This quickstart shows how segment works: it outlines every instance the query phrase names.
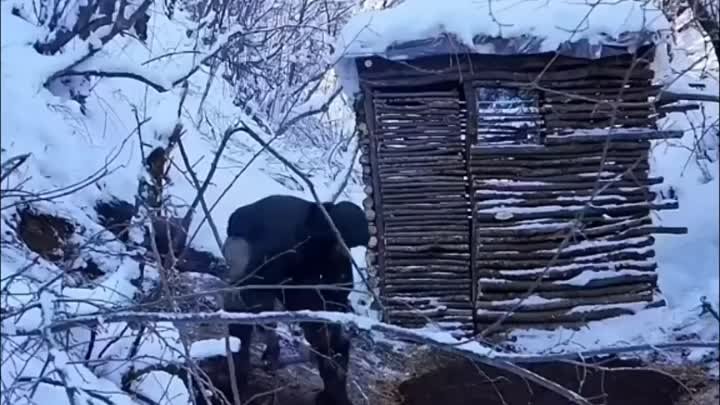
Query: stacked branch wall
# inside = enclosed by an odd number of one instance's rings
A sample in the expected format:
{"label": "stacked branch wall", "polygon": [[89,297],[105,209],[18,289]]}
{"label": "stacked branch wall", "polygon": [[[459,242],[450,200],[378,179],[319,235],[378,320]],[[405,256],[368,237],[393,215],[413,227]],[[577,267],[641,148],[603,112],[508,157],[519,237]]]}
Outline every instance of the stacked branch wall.
{"label": "stacked branch wall", "polygon": [[[446,67],[436,59],[398,64],[374,57],[358,64],[365,100],[359,122],[368,123],[362,160],[377,243],[368,256],[377,269],[388,322],[421,327],[429,322],[479,331],[501,319],[509,327],[573,325],[632,312],[663,303],[657,293],[652,233],[678,231],[652,226],[651,210],[677,208],[677,201],[662,200],[652,188],[663,180],[649,176],[650,140],[679,134],[656,130],[653,98],[659,89],[652,84],[651,48],[639,54],[591,61],[550,55],[494,57],[473,56],[445,59]],[[488,108],[488,95],[500,90],[524,94],[507,109]]]}

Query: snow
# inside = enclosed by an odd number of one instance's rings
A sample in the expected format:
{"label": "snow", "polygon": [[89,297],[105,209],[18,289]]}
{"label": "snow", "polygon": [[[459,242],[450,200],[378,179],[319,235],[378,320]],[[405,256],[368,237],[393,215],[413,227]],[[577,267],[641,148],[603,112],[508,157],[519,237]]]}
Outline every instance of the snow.
{"label": "snow", "polygon": [[[28,202],[21,193],[2,195],[2,253],[0,257],[3,347],[2,394],[9,402],[69,404],[65,390],[52,384],[34,384],[50,357],[53,380],[62,375],[77,391],[77,403],[102,403],[89,394],[100,390],[114,405],[143,403],[122,392],[122,377],[130,370],[225,354],[223,339],[203,340],[186,347],[174,322],[182,317],[174,313],[144,332],[136,324],[117,319],[117,311],[134,302],[141,289],[133,283],[141,272],[133,257],[136,253],[99,225],[94,203],[112,198],[133,202],[142,169],[140,134],[144,144],[162,145],[173,127],[180,121],[186,131],[182,141],[200,178],[208,172],[222,132],[246,113],[232,103],[233,90],[220,79],[213,80],[207,99],[201,98],[210,74],[203,67],[191,78],[180,118],[177,109],[183,92],[178,87],[159,94],[136,80],[121,78],[93,80],[83,113],[79,105],[54,88],[50,91],[42,85],[49,76],[79,60],[95,40],[73,43],[61,55],[39,55],[31,45],[47,31],[11,14],[12,1],[1,3],[0,47],[2,160],[30,152],[29,160],[3,182],[3,188],[19,186],[50,198],[30,202],[33,210],[67,219],[77,228],[65,249],[78,250],[72,263],[55,263],[28,250],[13,231],[15,210]],[[707,315],[700,317],[699,298],[705,296],[718,308],[718,183],[716,162],[707,162],[707,174],[690,156],[695,136],[690,130],[682,140],[657,142],[652,164],[654,175],[661,175],[677,192],[680,208],[655,215],[655,221],[665,226],[688,226],[688,236],[656,235],[659,284],[669,306],[640,311],[636,315],[592,323],[584,330],[516,331],[518,356],[636,343],[664,343],[683,333],[709,340],[718,338],[717,324]],[[475,34],[496,35],[498,26],[490,19],[486,2],[409,0],[392,10],[359,15],[347,25],[340,38],[339,57],[383,52],[395,41],[423,38],[450,31],[470,45]],[[229,30],[216,44],[196,55],[184,53],[156,59],[169,52],[195,49],[195,40],[186,36],[187,20],[178,12],[178,21],[168,21],[159,8],[152,13],[153,33],[146,46],[126,37],[108,43],[92,62],[75,67],[79,70],[132,71],[165,86],[194,67],[199,59],[213,52],[236,31]],[[236,207],[275,192],[311,198],[308,190],[280,180],[293,177],[266,153],[249,163],[260,147],[241,133],[233,138],[205,195],[221,235],[228,217]],[[589,8],[577,2],[512,2],[492,1],[494,17],[513,24],[502,29],[502,37],[527,33],[544,38],[543,49],[554,49],[569,36],[566,29],[578,25]],[[640,6],[629,2],[598,6],[589,16],[588,27],[573,37],[602,41],[643,27]],[[281,138],[273,143],[288,159],[306,167],[322,199],[332,196],[343,174],[326,167],[333,153]],[[131,387],[160,404],[188,404],[187,392],[177,378],[160,371],[149,372]],[[325,313],[313,315],[384,333],[404,331],[377,322],[359,275],[355,274],[355,291],[350,295],[358,315]],[[89,351],[90,330],[75,326],[67,336],[72,349],[37,342],[49,323],[75,318],[99,320],[94,347]],[[197,213],[191,225],[191,247],[220,254],[209,224]],[[174,168],[169,191],[181,214],[197,193],[190,181]],[[73,283],[61,276],[65,268],[78,268],[92,262],[105,274],[92,281]],[[697,70],[695,79],[674,80],[674,90],[687,90],[698,79],[707,84],[703,94],[717,94],[717,61],[706,79]],[[449,332],[429,328],[412,332],[415,338],[457,344]],[[588,278],[609,277],[636,272],[611,270],[581,274],[565,283],[582,285]],[[570,224],[530,220],[502,229],[567,228]],[[472,340],[456,347],[480,355],[497,356],[493,349]],[[671,114],[663,124],[668,129],[689,129],[689,121],[681,114]],[[359,202],[365,197],[361,188],[352,182],[341,198]],[[321,105],[327,98],[317,96],[291,111],[297,115]],[[685,33],[678,46],[691,52],[702,41]],[[661,30],[664,22],[650,12],[646,27]],[[146,284],[158,280],[157,268],[145,266]],[[365,249],[355,248],[352,256],[361,267],[365,264]],[[706,102],[705,116],[718,118],[717,106]],[[149,120],[138,134],[134,114]],[[672,67],[682,69],[684,55],[676,55]],[[528,212],[520,208],[506,208],[499,215]],[[338,153],[338,159],[350,160],[351,147]],[[707,351],[696,348],[689,357],[701,359]],[[533,295],[525,304],[552,302]],[[543,187],[544,182],[515,182],[519,185]],[[556,267],[554,271],[571,270],[583,264]],[[535,274],[545,269],[522,270],[514,274]],[[689,114],[695,124],[702,119],[700,112]],[[231,338],[231,350],[239,350],[240,342]],[[30,2],[17,1],[26,10],[32,10]],[[73,185],[78,190],[65,194],[64,188]],[[353,127],[351,119],[338,125]],[[5,390],[15,382],[13,393]]]}
{"label": "snow", "polygon": [[178,377],[162,371],[153,371],[148,373],[139,379],[133,382],[132,389],[137,392],[144,395],[154,403],[160,405],[187,404],[191,402],[188,392],[182,380]]}
{"label": "snow", "polygon": [[[193,342],[190,349],[190,354],[192,358],[197,359],[207,358],[215,356],[225,355],[226,353],[225,339],[206,339],[199,341]],[[234,352],[238,351],[241,343],[236,337],[230,337],[230,350]]]}
{"label": "snow", "polygon": [[[184,127],[183,143],[201,181],[208,171],[219,141],[215,133],[233,125],[245,113],[232,103],[232,89],[222,80],[213,80],[207,99],[201,99],[209,74],[203,66],[191,77],[181,117],[177,114],[183,88],[169,89],[171,83],[191,71],[202,57],[217,51],[238,30],[227,30],[214,45],[196,55],[184,52],[196,48],[194,38],[187,38],[188,17],[176,12],[175,21],[167,21],[159,3],[152,11],[151,30],[147,46],[128,36],[115,38],[89,60],[73,67],[77,71],[129,72],[140,75],[170,90],[159,93],[130,78],[93,79],[83,110],[60,86],[43,87],[48,77],[80,60],[97,38],[97,33],[86,41],[71,42],[61,54],[51,56],[39,55],[31,45],[47,34],[45,29],[11,14],[12,6],[32,11],[32,3],[21,0],[1,3],[1,131],[2,161],[30,152],[29,159],[3,182],[2,209],[2,277],[3,339],[2,396],[8,402],[70,404],[64,389],[50,384],[36,384],[36,378],[44,373],[55,380],[55,367],[68,377],[67,385],[79,389],[75,403],[102,404],[90,394],[99,390],[112,404],[142,404],[121,391],[123,375],[131,370],[182,361],[188,356],[176,325],[161,321],[144,330],[125,322],[114,322],[104,314],[135,305],[140,291],[134,282],[141,272],[134,256],[142,252],[131,250],[100,225],[94,207],[97,202],[116,198],[133,203],[143,171],[141,154],[167,143],[167,136],[179,121]],[[237,173],[261,147],[241,133],[233,138],[204,197],[214,207],[211,214],[221,233],[232,210],[274,192],[311,198],[308,188],[292,190],[278,181],[278,173],[291,177],[268,153],[260,154],[236,180]],[[62,248],[77,254],[67,263],[55,263],[29,250],[12,230],[18,224],[14,212],[28,203],[34,211],[67,219],[77,230]],[[285,156],[310,174],[321,199],[334,195],[338,180],[326,164],[349,163],[352,148],[329,151],[280,139],[272,144]],[[11,336],[21,331],[40,331],[54,320],[88,315],[99,320],[93,347],[89,351],[90,330],[78,326],[63,336],[73,349],[63,350],[59,344],[52,347],[32,337]],[[150,372],[131,387],[160,404],[188,404],[188,397],[181,381],[163,372]],[[189,180],[175,167],[170,173],[169,193],[180,215],[197,193]],[[191,224],[192,247],[220,254],[210,227],[198,213]],[[188,348],[190,357],[198,359],[226,353],[223,339],[195,342]],[[67,268],[80,268],[92,262],[105,274],[92,281],[69,282],[62,272]],[[360,203],[362,191],[351,181],[341,197]],[[158,271],[150,264],[144,268],[145,286],[158,280]],[[43,196],[33,202],[22,192],[4,192],[17,186]],[[364,265],[364,250],[355,248],[353,254],[360,266]],[[314,107],[323,100],[316,97],[300,108]],[[45,372],[44,361],[52,354],[54,361]],[[136,113],[143,122],[140,133],[136,129]],[[232,338],[232,350],[239,350],[239,341]],[[225,198],[218,198],[232,184]],[[179,153],[175,162],[183,168]],[[356,291],[354,300],[364,296]]]}
{"label": "snow", "polygon": [[[720,106],[716,103],[701,103],[702,110],[688,112],[686,116],[679,114],[671,114],[659,123],[663,129],[680,130],[686,131],[684,137],[678,141],[655,142],[651,165],[652,175],[665,177],[664,190],[673,187],[680,204],[679,209],[660,212],[652,219],[661,226],[687,226],[688,234],[681,237],[666,235],[656,235],[656,248],[660,274],[659,285],[672,307],[680,309],[694,308],[700,296],[706,296],[716,308],[720,302],[719,278],[720,258],[718,254],[720,243],[718,224],[720,224],[718,164],[719,151],[716,136],[712,135],[713,128],[706,126],[714,122],[717,126]],[[720,94],[718,62],[713,56],[701,64],[696,61],[704,51],[704,41],[698,33],[692,30],[685,30],[678,38],[679,42],[672,63],[666,53],[661,53],[656,63],[663,73],[658,80],[669,84],[672,91],[713,94]],[[705,142],[714,161],[697,161],[694,154],[696,139]],[[692,89],[687,85],[692,82],[705,84],[705,91]],[[687,74],[680,73],[689,70]]]}
{"label": "snow", "polygon": [[644,31],[657,31],[669,29],[668,22],[658,9],[635,2],[594,2],[590,4],[576,1],[556,0],[551,2],[539,1],[527,1],[523,2],[509,1],[480,2],[472,0],[455,0],[451,2],[439,2],[431,0],[408,0],[393,8],[379,11],[375,10],[357,15],[347,23],[340,35],[336,49],[342,50],[345,57],[381,55],[393,44],[438,37],[442,34],[454,34],[466,45],[473,47],[475,36],[499,36],[503,38],[519,37],[525,35],[543,37],[543,51],[553,51],[570,37],[575,40],[606,41],[607,37],[618,38],[624,33]]}
{"label": "snow", "polygon": [[491,45],[476,45],[476,37],[495,37],[506,38],[527,37],[536,38],[541,42],[539,52],[555,51],[566,41],[587,40],[590,45],[623,41],[624,34],[642,32],[655,33],[669,29],[669,24],[662,12],[650,4],[631,1],[602,1],[589,3],[571,0],[533,1],[498,0],[490,2],[471,0],[456,0],[445,2],[433,0],[407,0],[396,6],[383,10],[372,10],[354,16],[343,29],[337,39],[335,58],[341,62],[338,67],[345,91],[351,94],[357,91],[357,73],[352,62],[353,58],[374,55],[386,56],[387,49],[394,45],[420,40],[434,39],[443,34],[452,34],[464,45],[478,53],[496,53]]}
{"label": "snow", "polygon": [[506,300],[499,300],[493,301],[493,305],[512,305],[519,304],[521,301],[523,305],[530,306],[544,304],[562,301],[562,299],[550,299],[542,297],[534,294],[524,298],[517,298]]}
{"label": "snow", "polygon": [[610,270],[605,271],[585,271],[570,279],[556,282],[558,284],[562,284],[580,286],[586,285],[592,281],[624,276],[648,276],[647,272],[632,270],[622,270],[618,271]]}

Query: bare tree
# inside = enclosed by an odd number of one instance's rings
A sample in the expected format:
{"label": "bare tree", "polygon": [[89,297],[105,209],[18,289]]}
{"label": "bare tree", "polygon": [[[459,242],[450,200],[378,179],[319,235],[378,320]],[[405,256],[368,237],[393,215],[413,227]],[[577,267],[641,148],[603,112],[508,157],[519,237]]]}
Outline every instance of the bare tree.
{"label": "bare tree", "polygon": [[711,0],[662,0],[661,5],[667,16],[672,22],[685,13],[689,13],[691,17],[688,23],[703,32],[708,36],[716,57],[720,61],[720,6],[717,1]]}

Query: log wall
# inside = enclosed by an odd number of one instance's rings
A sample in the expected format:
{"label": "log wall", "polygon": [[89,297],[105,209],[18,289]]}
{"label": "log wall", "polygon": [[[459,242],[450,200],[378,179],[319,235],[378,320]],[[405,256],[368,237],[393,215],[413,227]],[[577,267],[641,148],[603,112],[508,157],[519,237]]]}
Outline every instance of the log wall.
{"label": "log wall", "polygon": [[408,326],[435,324],[478,332],[501,321],[504,327],[548,327],[572,325],[633,312],[646,307],[664,304],[658,294],[653,233],[683,233],[685,229],[653,227],[650,211],[677,208],[677,201],[660,199],[653,187],[663,180],[649,176],[650,139],[680,137],[681,133],[657,130],[652,99],[657,92],[649,62],[634,55],[592,61],[542,55],[520,57],[494,57],[491,65],[479,57],[453,62],[451,68],[443,69],[436,60],[417,63],[434,66],[433,72],[372,58],[358,64],[363,90],[364,106],[356,109],[364,132],[362,162],[369,197],[366,202],[374,238],[367,262],[377,270],[387,321]]}
{"label": "log wall", "polygon": [[459,90],[412,92],[373,90],[366,101],[368,110],[374,115],[371,128],[372,137],[364,148],[361,161],[365,163],[368,190],[373,198],[367,201],[366,208],[372,203],[373,231],[381,233],[375,258],[372,252],[368,262],[381,267],[379,278],[381,295],[384,299],[387,321],[406,326],[420,326],[430,323],[453,329],[473,329],[473,310],[470,291],[473,283],[470,268],[470,204],[468,190],[465,138],[466,116]]}

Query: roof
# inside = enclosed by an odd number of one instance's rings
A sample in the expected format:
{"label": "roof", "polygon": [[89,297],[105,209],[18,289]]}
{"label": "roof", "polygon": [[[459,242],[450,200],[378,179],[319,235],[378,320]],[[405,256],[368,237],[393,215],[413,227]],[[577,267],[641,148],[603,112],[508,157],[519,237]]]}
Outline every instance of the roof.
{"label": "roof", "polygon": [[339,35],[336,50],[340,59],[350,59],[368,56],[378,56],[390,59],[413,59],[419,57],[463,52],[505,55],[532,54],[557,51],[564,55],[585,58],[595,58],[625,53],[639,47],[656,42],[659,33],[669,29],[669,23],[660,10],[651,5],[631,0],[620,1],[610,0],[408,0],[390,9],[370,11],[355,16],[348,22]]}

